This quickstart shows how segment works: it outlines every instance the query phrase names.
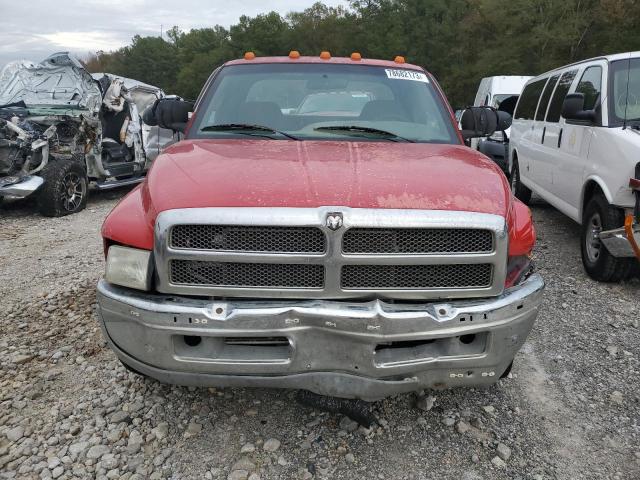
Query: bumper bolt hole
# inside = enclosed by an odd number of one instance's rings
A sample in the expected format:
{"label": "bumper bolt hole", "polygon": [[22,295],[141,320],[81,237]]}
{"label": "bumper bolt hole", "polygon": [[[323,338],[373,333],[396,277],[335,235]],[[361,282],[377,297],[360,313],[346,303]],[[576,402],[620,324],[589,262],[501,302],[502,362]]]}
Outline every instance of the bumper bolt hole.
{"label": "bumper bolt hole", "polygon": [[468,335],[463,335],[459,337],[460,342],[464,344],[472,344],[475,339],[475,334],[466,334]]}
{"label": "bumper bolt hole", "polygon": [[220,307],[218,307],[217,309],[216,307],[215,313],[219,315],[220,314],[222,314],[224,310]]}
{"label": "bumper bolt hole", "polygon": [[186,344],[191,347],[195,347],[199,345],[203,339],[199,336],[185,336],[183,337],[185,344]]}

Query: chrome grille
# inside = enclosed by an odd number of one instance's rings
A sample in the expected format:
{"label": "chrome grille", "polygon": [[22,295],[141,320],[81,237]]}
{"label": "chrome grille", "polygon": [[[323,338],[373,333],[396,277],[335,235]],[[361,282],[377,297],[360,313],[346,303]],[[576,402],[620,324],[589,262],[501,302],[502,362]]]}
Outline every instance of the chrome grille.
{"label": "chrome grille", "polygon": [[[157,289],[160,293],[220,297],[328,299],[373,298],[415,300],[464,298],[496,296],[504,291],[508,246],[508,237],[504,218],[497,215],[467,212],[378,209],[367,209],[327,206],[315,208],[248,207],[244,208],[195,208],[164,211],[158,215],[155,228],[154,252],[157,274]],[[328,223],[328,215],[342,215],[342,226]]]}
{"label": "chrome grille", "polygon": [[407,228],[352,228],[345,232],[343,239],[343,252],[349,254],[373,254],[378,253],[401,254],[464,253],[476,253],[491,252],[493,248],[493,235],[491,231],[476,229],[462,229],[458,228],[444,229],[439,228],[429,229]]}
{"label": "chrome grille", "polygon": [[472,288],[487,287],[491,285],[492,273],[492,264],[449,264],[447,265],[347,265],[342,268],[341,285],[342,289],[413,289]]}
{"label": "chrome grille", "polygon": [[175,284],[217,287],[224,287],[301,288],[322,288],[324,283],[324,269],[322,265],[284,264],[250,263],[236,263],[184,260],[171,260],[170,265],[170,274],[171,282]]}
{"label": "chrome grille", "polygon": [[222,251],[265,252],[298,253],[323,253],[326,249],[326,239],[324,233],[318,228],[306,227],[248,226],[226,225],[175,225],[170,232],[170,247],[181,249],[188,249]]}

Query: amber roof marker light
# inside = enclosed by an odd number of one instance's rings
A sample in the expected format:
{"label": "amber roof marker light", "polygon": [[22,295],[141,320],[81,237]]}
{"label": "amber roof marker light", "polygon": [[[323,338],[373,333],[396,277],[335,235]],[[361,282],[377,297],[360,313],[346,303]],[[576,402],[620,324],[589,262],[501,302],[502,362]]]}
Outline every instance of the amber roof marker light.
{"label": "amber roof marker light", "polygon": [[405,57],[399,55],[395,57],[394,62],[400,64],[406,63],[405,62]]}
{"label": "amber roof marker light", "polygon": [[251,51],[247,51],[246,53],[245,51],[244,58],[246,60],[252,60],[256,58],[256,57],[255,53]]}
{"label": "amber roof marker light", "polygon": [[352,54],[351,52],[350,59],[353,61],[360,61],[362,58],[360,53],[358,52],[353,52]]}
{"label": "amber roof marker light", "polygon": [[291,50],[293,51],[290,51],[288,56],[289,56],[290,59],[299,59],[300,57],[300,52],[296,50]]}
{"label": "amber roof marker light", "polygon": [[320,58],[324,60],[329,60],[331,57],[331,55],[329,51],[322,51],[320,54]]}

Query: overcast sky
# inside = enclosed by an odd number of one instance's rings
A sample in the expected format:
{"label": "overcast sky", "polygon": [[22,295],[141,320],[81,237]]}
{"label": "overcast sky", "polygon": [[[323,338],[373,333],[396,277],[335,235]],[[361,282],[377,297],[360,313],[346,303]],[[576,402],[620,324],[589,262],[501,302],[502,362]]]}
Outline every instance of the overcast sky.
{"label": "overcast sky", "polygon": [[[217,24],[227,27],[237,22],[241,15],[253,16],[274,10],[284,15],[291,10],[299,11],[312,5],[317,0],[181,0],[177,1],[125,0],[0,0],[0,67],[11,60],[24,59],[38,61],[57,51],[72,51],[82,57],[89,51],[114,50],[129,43],[134,35],[159,35],[162,24],[165,30],[175,24],[183,30],[213,26]],[[348,5],[348,0],[322,0],[326,5]]]}

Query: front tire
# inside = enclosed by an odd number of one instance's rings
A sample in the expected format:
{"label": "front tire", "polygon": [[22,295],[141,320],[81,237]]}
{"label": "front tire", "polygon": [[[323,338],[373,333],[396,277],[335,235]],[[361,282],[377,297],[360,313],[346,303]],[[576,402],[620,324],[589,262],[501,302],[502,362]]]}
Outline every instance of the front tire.
{"label": "front tire", "polygon": [[596,194],[587,204],[583,215],[581,237],[581,249],[583,265],[588,275],[595,280],[603,282],[617,282],[628,277],[633,267],[633,259],[613,257],[598,237],[600,232],[621,227],[624,223],[624,213],[619,209],[611,206],[602,194]]}
{"label": "front tire", "polygon": [[45,216],[52,217],[59,217],[79,212],[86,207],[88,192],[88,182],[86,170],[83,165],[76,161],[69,159],[52,161],[43,168],[41,175],[44,179],[44,183],[38,196],[38,204],[40,213]]}
{"label": "front tire", "polygon": [[518,162],[516,158],[514,158],[510,176],[510,180],[511,190],[514,196],[527,205],[529,204],[532,194],[531,190],[524,185],[522,183],[520,179],[519,166]]}

